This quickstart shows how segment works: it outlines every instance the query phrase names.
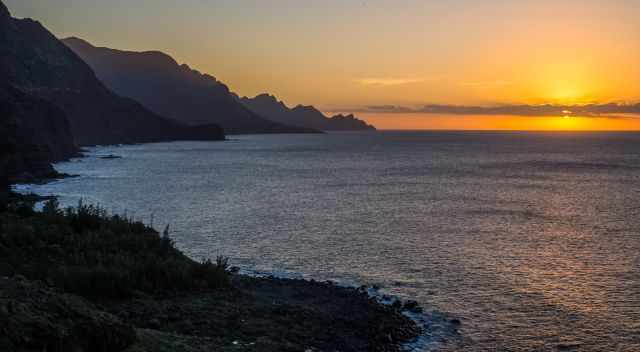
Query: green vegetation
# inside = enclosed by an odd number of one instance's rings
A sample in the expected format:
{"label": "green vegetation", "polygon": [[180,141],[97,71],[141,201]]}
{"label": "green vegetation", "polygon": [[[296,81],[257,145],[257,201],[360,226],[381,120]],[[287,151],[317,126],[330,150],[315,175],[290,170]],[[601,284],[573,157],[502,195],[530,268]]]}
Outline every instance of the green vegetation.
{"label": "green vegetation", "polygon": [[120,215],[110,215],[99,206],[80,204],[74,208],[60,209],[55,199],[47,201],[41,213],[33,210],[33,200],[15,196],[8,209],[0,214],[0,275],[23,275],[30,279],[45,281],[67,292],[93,298],[106,298],[125,299],[141,293],[150,294],[160,291],[227,287],[231,283],[227,260],[221,257],[214,263],[208,260],[201,263],[193,261],[176,249],[167,228],[162,236],[149,226]]}

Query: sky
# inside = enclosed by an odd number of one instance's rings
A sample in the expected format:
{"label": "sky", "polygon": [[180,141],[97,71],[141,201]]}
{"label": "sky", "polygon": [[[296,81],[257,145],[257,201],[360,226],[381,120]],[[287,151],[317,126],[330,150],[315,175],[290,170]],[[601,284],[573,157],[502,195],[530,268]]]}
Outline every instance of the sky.
{"label": "sky", "polygon": [[[291,105],[312,104],[325,111],[362,111],[360,115],[389,128],[421,128],[479,124],[488,128],[495,125],[496,115],[489,118],[451,117],[443,124],[424,114],[372,113],[362,107],[388,105],[414,107],[436,104],[492,106],[510,104],[538,104],[635,103],[640,101],[640,3],[636,0],[538,0],[534,1],[470,0],[431,1],[423,0],[181,0],[4,0],[15,17],[35,17],[59,37],[78,36],[96,45],[129,50],[161,50],[196,69],[213,75],[241,95],[253,96],[267,91]],[[593,120],[577,127],[606,125]],[[530,125],[541,122],[531,119]]]}

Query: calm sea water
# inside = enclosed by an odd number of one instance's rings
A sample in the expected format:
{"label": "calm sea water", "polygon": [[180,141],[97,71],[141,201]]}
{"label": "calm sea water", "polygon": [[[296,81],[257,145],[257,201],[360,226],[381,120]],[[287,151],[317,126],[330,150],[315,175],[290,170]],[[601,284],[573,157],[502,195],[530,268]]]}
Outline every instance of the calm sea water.
{"label": "calm sea water", "polygon": [[[81,198],[154,224],[159,228],[169,223],[178,246],[196,259],[227,255],[235,265],[262,271],[298,273],[307,277],[381,286],[390,293],[420,301],[427,308],[461,320],[460,336],[448,335],[440,350],[485,351],[577,350],[584,351],[640,351],[640,135],[604,133],[498,133],[386,132],[277,136],[238,136],[233,141],[208,143],[191,142],[92,148],[90,157],[57,165],[58,170],[82,176],[34,188],[37,192],[59,194],[64,204],[74,204]],[[118,154],[122,159],[102,160],[97,155]]]}

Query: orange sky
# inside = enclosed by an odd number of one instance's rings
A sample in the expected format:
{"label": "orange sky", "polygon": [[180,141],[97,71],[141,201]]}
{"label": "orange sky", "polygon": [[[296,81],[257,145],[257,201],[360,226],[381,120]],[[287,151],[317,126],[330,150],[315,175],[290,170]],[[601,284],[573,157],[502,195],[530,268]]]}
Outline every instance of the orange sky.
{"label": "orange sky", "polygon": [[514,116],[446,115],[438,115],[418,113],[411,113],[395,114],[389,113],[381,114],[361,113],[357,115],[365,119],[380,129],[400,130],[404,129],[427,130],[508,130],[559,131],[640,131],[640,116],[629,115],[614,118],[572,117],[538,117]]}
{"label": "orange sky", "polygon": [[[168,0],[56,0],[56,6],[42,0],[5,0],[16,17],[35,17],[60,37],[76,35],[98,45],[131,50],[162,50],[195,68],[214,75],[239,94],[251,96],[265,92],[272,93],[290,105],[306,104],[329,110],[376,105],[418,106],[430,103],[468,105],[616,102],[638,102],[640,97],[640,5],[637,0],[521,0],[517,1],[479,0],[426,1],[420,0],[325,0],[321,1],[275,0],[186,0],[179,2]],[[618,119],[560,119],[476,117],[449,117],[359,114],[379,127],[404,128],[545,129],[549,128],[636,129],[634,121]]]}

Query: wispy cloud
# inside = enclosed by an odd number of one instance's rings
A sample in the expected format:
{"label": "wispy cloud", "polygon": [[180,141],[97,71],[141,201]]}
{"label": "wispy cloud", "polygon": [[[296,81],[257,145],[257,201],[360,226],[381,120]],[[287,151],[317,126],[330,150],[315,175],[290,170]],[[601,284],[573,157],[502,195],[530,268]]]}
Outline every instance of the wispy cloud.
{"label": "wispy cloud", "polygon": [[424,81],[423,79],[415,78],[362,78],[358,79],[355,79],[354,82],[361,85],[370,86],[394,86],[410,84],[414,83],[418,83]]}
{"label": "wispy cloud", "polygon": [[417,112],[417,110],[413,108],[409,107],[394,105],[372,105],[364,108],[363,111],[366,112],[392,113],[408,113]]}
{"label": "wispy cloud", "polygon": [[412,107],[393,105],[375,105],[363,107],[355,110],[359,112],[376,113],[414,113],[437,114],[462,115],[507,115],[530,116],[561,116],[566,115],[590,117],[604,117],[608,118],[635,117],[640,113],[640,103],[636,104],[610,103],[608,104],[566,105],[543,104],[545,105],[512,105],[490,106],[476,106],[442,105],[434,104],[417,107]]}
{"label": "wispy cloud", "polygon": [[470,87],[491,87],[504,86],[508,86],[512,84],[511,82],[507,81],[479,81],[477,82],[464,82],[460,83],[460,85]]}

